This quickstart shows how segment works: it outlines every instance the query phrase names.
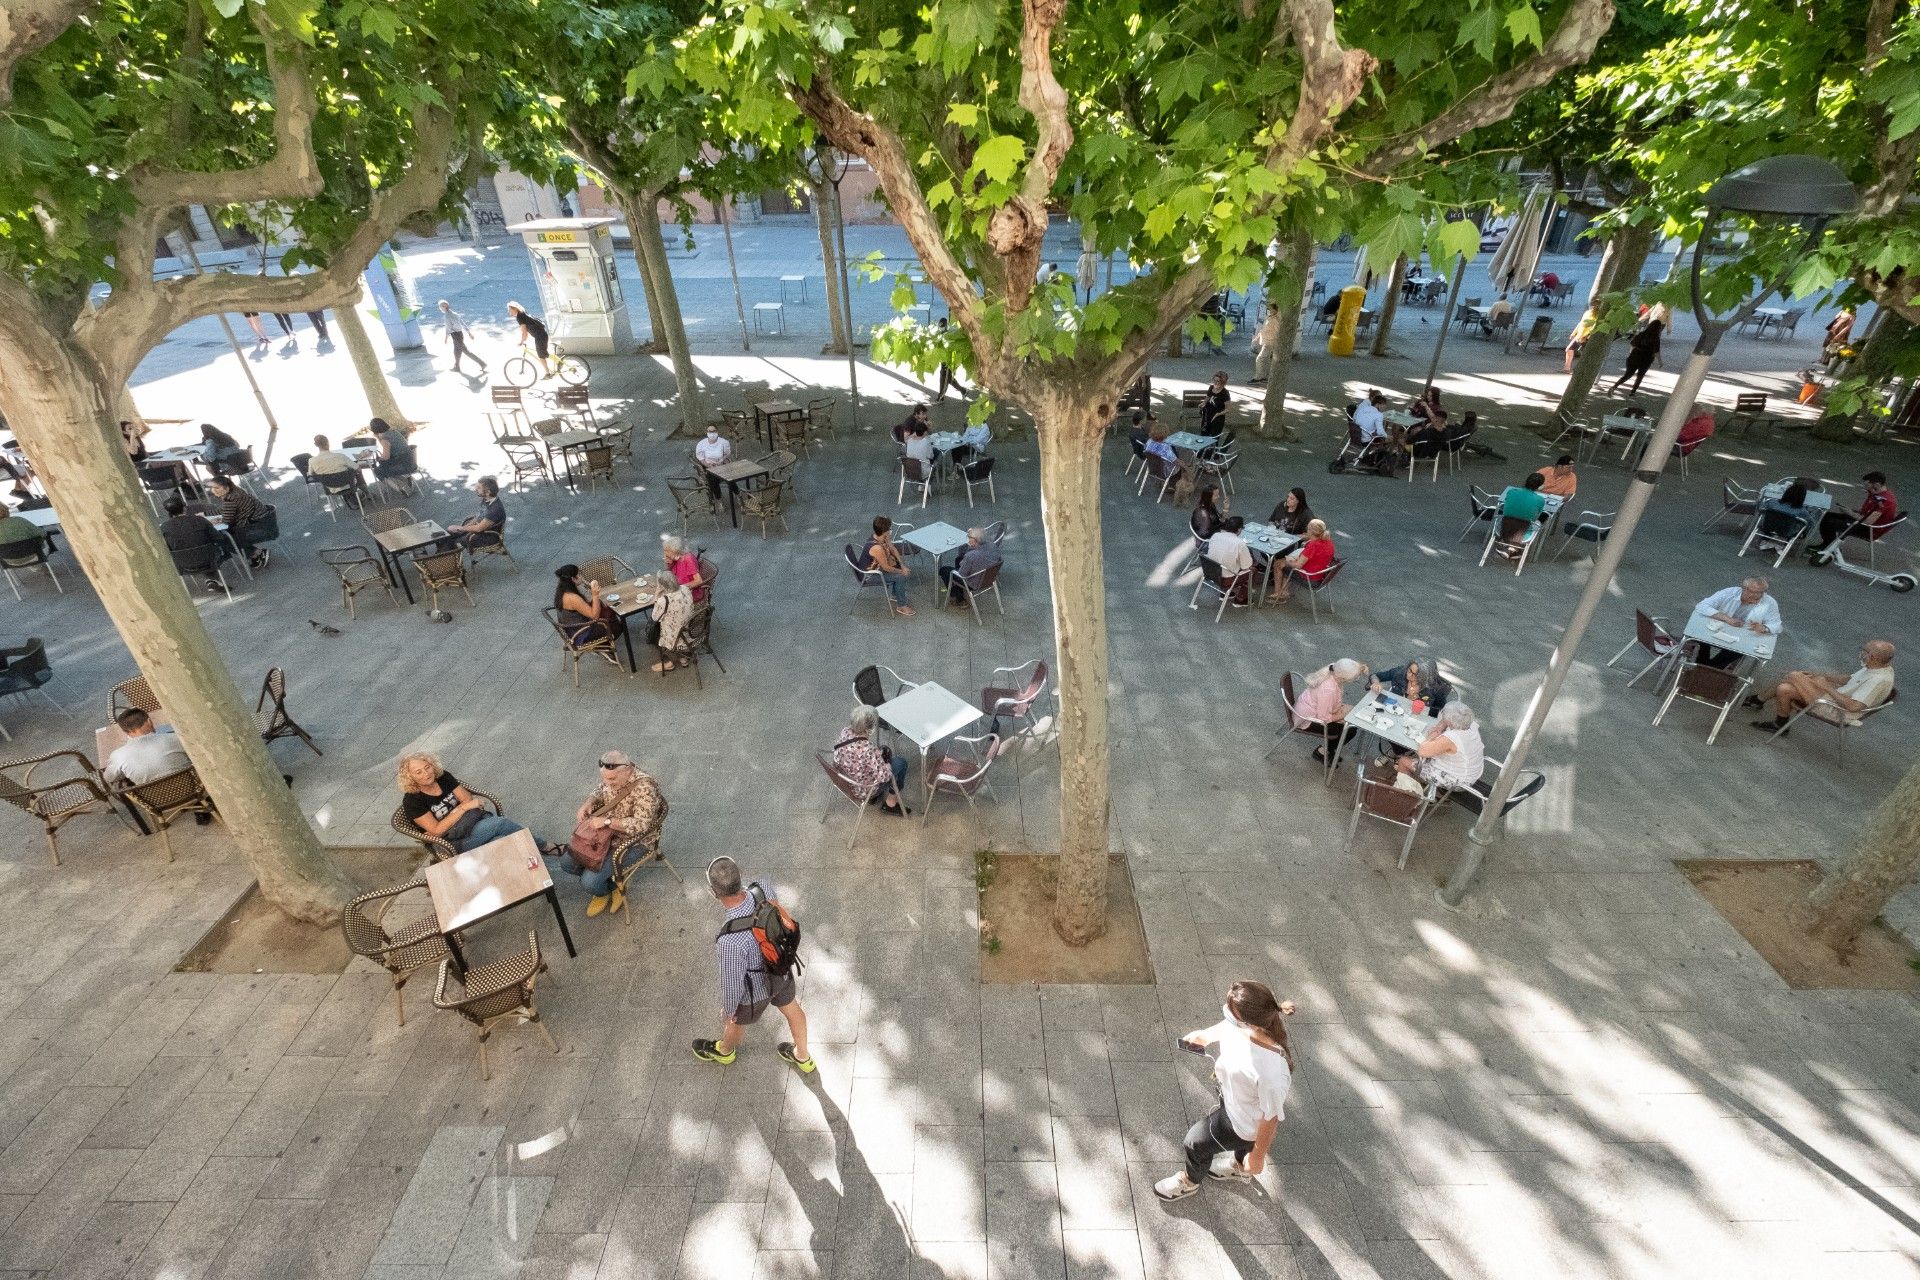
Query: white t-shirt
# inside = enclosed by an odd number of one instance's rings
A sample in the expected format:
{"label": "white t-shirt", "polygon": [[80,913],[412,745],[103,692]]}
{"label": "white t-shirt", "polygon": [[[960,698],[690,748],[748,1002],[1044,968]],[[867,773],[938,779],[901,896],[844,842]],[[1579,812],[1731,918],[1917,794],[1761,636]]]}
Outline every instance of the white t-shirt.
{"label": "white t-shirt", "polygon": [[1253,562],[1248,543],[1241,535],[1223,530],[1213,534],[1207,543],[1206,555],[1218,565],[1224,575],[1229,577],[1251,570]]}
{"label": "white t-shirt", "polygon": [[704,437],[695,446],[695,458],[704,466],[714,466],[724,464],[732,457],[732,445],[724,436]]}
{"label": "white t-shirt", "polygon": [[1254,1140],[1260,1123],[1268,1119],[1284,1119],[1284,1105],[1291,1086],[1291,1072],[1284,1053],[1256,1044],[1246,1028],[1228,1018],[1202,1032],[1218,1048],[1215,1070],[1226,1115],[1236,1134],[1248,1141]]}
{"label": "white t-shirt", "polygon": [[913,458],[930,465],[935,455],[935,448],[930,436],[915,435],[908,437],[903,446],[903,452],[906,457]]}
{"label": "white t-shirt", "polygon": [[[1854,672],[1835,692],[1870,709],[1884,704],[1895,688],[1895,675],[1892,666],[1877,668],[1862,667]],[[1848,724],[1857,726],[1860,722],[1858,714],[1819,704],[1813,712],[1818,718],[1831,720],[1843,716]]]}
{"label": "white t-shirt", "polygon": [[1382,411],[1367,400],[1361,400],[1354,409],[1353,420],[1361,435],[1363,441],[1371,441],[1386,436],[1386,428]]}
{"label": "white t-shirt", "polygon": [[1478,724],[1464,729],[1450,728],[1443,733],[1455,745],[1453,752],[1422,758],[1422,776],[1456,789],[1468,788],[1479,781],[1484,771],[1485,752]]}

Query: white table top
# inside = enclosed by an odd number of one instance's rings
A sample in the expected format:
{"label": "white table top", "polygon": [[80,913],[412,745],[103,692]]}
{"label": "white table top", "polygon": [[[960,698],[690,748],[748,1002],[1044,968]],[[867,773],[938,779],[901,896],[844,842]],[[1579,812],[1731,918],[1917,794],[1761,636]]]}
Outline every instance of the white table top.
{"label": "white table top", "polygon": [[1656,423],[1653,419],[1624,415],[1608,414],[1603,417],[1602,423],[1605,428],[1611,431],[1616,431],[1642,433],[1651,431]]}
{"label": "white table top", "polygon": [[1175,448],[1196,451],[1213,447],[1218,441],[1216,437],[1211,437],[1183,431],[1169,435],[1166,443]]}
{"label": "white table top", "polygon": [[1761,634],[1713,620],[1704,612],[1697,610],[1690,615],[1684,633],[1684,637],[1764,661],[1772,658],[1777,642],[1777,636],[1773,634]]}
{"label": "white table top", "polygon": [[807,277],[801,274],[791,274],[787,275],[783,275],[779,278],[784,282],[793,282],[805,280]]}
{"label": "white table top", "polygon": [[195,462],[204,460],[205,454],[202,447],[177,446],[148,451],[148,460],[162,461]]}
{"label": "white table top", "polygon": [[521,830],[430,866],[424,872],[437,920],[443,933],[452,933],[551,888],[552,880],[531,834]]}
{"label": "white table top", "polygon": [[1369,692],[1347,715],[1346,724],[1370,732],[1396,745],[1410,750],[1426,739],[1436,721],[1424,713],[1417,715],[1408,710],[1406,700],[1387,693]]}
{"label": "white table top", "polygon": [[[1566,500],[1565,495],[1543,494],[1542,498],[1545,505],[1541,516],[1543,520],[1551,518],[1558,513]],[[1501,499],[1504,507],[1506,493],[1517,491],[1520,486],[1508,486],[1502,492]]]}
{"label": "white table top", "polygon": [[1383,410],[1383,418],[1387,423],[1404,428],[1411,428],[1420,420],[1410,412],[1396,409]]}
{"label": "white table top", "polygon": [[964,437],[962,433],[949,431],[930,432],[929,438],[937,452],[946,452],[956,448],[964,442]]}
{"label": "white table top", "polygon": [[876,712],[884,722],[913,741],[924,754],[932,744],[961,730],[984,718],[981,711],[936,683],[927,681],[880,705]]}
{"label": "white table top", "polygon": [[967,542],[966,532],[944,522],[936,522],[915,528],[900,536],[899,540],[917,547],[939,557]]}
{"label": "white table top", "polygon": [[[1823,490],[1808,489],[1805,498],[1805,507],[1810,510],[1823,511],[1831,510],[1833,495]],[[1792,480],[1780,480],[1764,486],[1759,490],[1759,496],[1762,503],[1779,499],[1792,484]]]}
{"label": "white table top", "polygon": [[[783,303],[776,301],[761,301],[754,304],[754,309],[758,311],[764,310],[773,311],[783,310]],[[798,279],[801,277],[783,277],[783,279]]]}
{"label": "white table top", "polygon": [[1242,535],[1252,549],[1268,556],[1287,554],[1305,541],[1303,536],[1287,533],[1272,524],[1250,522],[1242,529]]}
{"label": "white table top", "polygon": [[1754,315],[1769,318],[1783,318],[1786,314],[1786,309],[1774,307],[1756,308]]}
{"label": "white table top", "polygon": [[15,511],[14,515],[29,522],[42,529],[57,529],[62,526],[56,511],[51,508],[40,508]]}

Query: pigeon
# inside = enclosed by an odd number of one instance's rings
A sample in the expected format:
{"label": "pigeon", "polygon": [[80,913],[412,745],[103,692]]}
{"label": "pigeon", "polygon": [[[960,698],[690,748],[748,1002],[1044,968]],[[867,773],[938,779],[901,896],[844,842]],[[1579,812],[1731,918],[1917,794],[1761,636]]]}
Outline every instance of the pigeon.
{"label": "pigeon", "polygon": [[310,619],[309,624],[323,636],[336,637],[343,634],[338,628]]}

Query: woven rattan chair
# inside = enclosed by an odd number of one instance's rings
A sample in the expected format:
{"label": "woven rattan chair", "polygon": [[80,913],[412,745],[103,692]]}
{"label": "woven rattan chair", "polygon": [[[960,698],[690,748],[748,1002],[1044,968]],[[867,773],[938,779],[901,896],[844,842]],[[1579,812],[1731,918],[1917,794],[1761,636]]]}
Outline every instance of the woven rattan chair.
{"label": "woven rattan chair", "polygon": [[[390,824],[394,830],[426,849],[432,859],[437,862],[457,856],[458,851],[450,841],[430,834],[409,819],[402,804],[393,813]],[[502,812],[500,804],[496,798],[487,793],[468,788],[469,793],[483,804],[483,814],[488,807],[496,816]]]}
{"label": "woven rattan chair", "polygon": [[416,518],[409,509],[402,507],[387,507],[363,512],[363,522],[370,533],[377,534],[415,523]]}
{"label": "woven rattan chair", "polygon": [[0,799],[42,821],[54,866],[60,865],[57,835],[59,828],[74,817],[103,808],[116,813],[107,786],[95,766],[78,751],[60,750],[37,756],[0,762]]}
{"label": "woven rattan chair", "polygon": [[454,973],[451,959],[442,961],[433,998],[435,1007],[455,1012],[478,1028],[482,1080],[491,1080],[486,1046],[495,1026],[512,1018],[534,1022],[556,1055],[561,1051],[541,1019],[535,1004],[535,987],[538,976],[547,969],[540,955],[537,934],[529,932],[529,948],[504,959],[468,970],[462,977]]}
{"label": "woven rattan chair", "polygon": [[169,864],[175,858],[168,831],[172,820],[189,813],[218,816],[213,802],[195,771],[190,767],[147,783],[119,788],[115,793],[133,805],[161,835]]}
{"label": "woven rattan chair", "polygon": [[540,611],[562,642],[562,671],[567,671],[571,662],[573,683],[579,688],[579,668],[582,657],[594,654],[604,655],[616,665],[622,665],[618,653],[616,634],[609,630],[580,627],[580,633],[584,638],[575,640],[562,623],[557,609],[550,606]]}
{"label": "woven rattan chair", "polygon": [[[627,891],[629,884],[639,870],[650,864],[657,864],[668,870],[684,886],[684,879],[675,867],[664,859],[664,834],[657,838],[644,854],[626,862],[622,861],[624,855],[642,841],[644,833],[636,833],[615,841],[608,854],[614,869],[613,883],[615,910],[621,913],[625,924],[630,927],[632,923],[631,913],[627,908]],[[662,796],[661,825],[663,834],[668,805]]]}
{"label": "woven rattan chair", "polygon": [[286,707],[286,679],[283,669],[276,666],[267,671],[256,706],[256,717],[259,722],[263,741],[269,743],[282,738],[297,737],[318,755],[325,755],[311,737],[290,715]]}
{"label": "woven rattan chair", "polygon": [[[675,669],[691,668],[695,675],[697,688],[704,688],[699,669],[699,655],[704,653],[713,658],[723,675],[725,670],[711,644],[711,622],[713,610],[710,602],[695,605],[681,633],[679,644],[672,649],[661,648],[662,656],[679,664]],[[661,672],[662,679],[669,673]]]}
{"label": "woven rattan chair", "polygon": [[784,516],[787,488],[783,483],[770,483],[761,488],[741,493],[738,498],[739,509],[742,515],[758,519],[763,540],[766,536],[768,521],[778,521],[784,532],[791,532]]}
{"label": "woven rattan chair", "polygon": [[464,552],[457,549],[415,558],[412,563],[431,596],[430,609],[439,610],[439,596],[442,591],[450,591],[456,587],[460,589],[471,607],[475,604],[468,585]]}
{"label": "woven rattan chair", "polygon": [[583,580],[600,585],[604,590],[618,583],[631,581],[637,577],[633,569],[619,556],[608,555],[585,561],[579,567],[579,573]]}
{"label": "woven rattan chair", "polygon": [[836,402],[831,398],[814,398],[807,401],[806,405],[808,425],[817,435],[830,438],[835,434],[835,424],[834,417]]}
{"label": "woven rattan chair", "polygon": [[462,540],[462,548],[467,556],[470,568],[474,568],[483,557],[497,556],[504,557],[517,573],[518,564],[511,554],[504,537],[504,528],[492,532],[492,537],[476,542]]}
{"label": "woven rattan chair", "polygon": [[414,970],[446,960],[449,952],[432,911],[393,929],[384,921],[399,896],[415,890],[426,891],[427,883],[423,875],[401,884],[365,892],[351,899],[344,909],[340,926],[353,953],[375,960],[392,975],[399,1026],[404,1026],[405,1018],[403,987]]}
{"label": "woven rattan chair", "polygon": [[144,676],[136,676],[117,685],[111,690],[108,720],[113,720],[123,711],[134,708],[153,714],[160,710],[160,702],[151,690]]}
{"label": "woven rattan chair", "polygon": [[578,418],[581,429],[598,430],[598,420],[591,403],[589,389],[584,386],[577,387],[564,385],[555,389],[553,395],[554,406],[561,412]]}
{"label": "woven rattan chair", "polygon": [[537,476],[550,481],[554,478],[545,457],[535,445],[524,441],[503,439],[496,442],[506,456],[511,468],[511,484],[515,491],[523,490],[523,478],[527,476]]}
{"label": "woven rattan chair", "polygon": [[579,473],[589,480],[590,491],[597,490],[597,484],[602,480],[613,484],[613,449],[607,444],[590,444],[579,450],[583,462]]}
{"label": "woven rattan chair", "polygon": [[704,517],[718,524],[718,513],[705,481],[694,476],[668,478],[667,484],[674,501],[680,520],[683,537],[687,534],[690,520]]}
{"label": "woven rattan chair", "polygon": [[323,563],[333,570],[340,582],[343,602],[351,617],[356,617],[356,598],[360,591],[373,586],[383,587],[392,603],[399,604],[395,587],[380,563],[365,546],[356,546],[321,549],[318,553]]}
{"label": "woven rattan chair", "polygon": [[634,458],[632,439],[634,430],[630,423],[608,423],[599,425],[596,429],[611,452],[615,461],[625,459],[630,464]]}

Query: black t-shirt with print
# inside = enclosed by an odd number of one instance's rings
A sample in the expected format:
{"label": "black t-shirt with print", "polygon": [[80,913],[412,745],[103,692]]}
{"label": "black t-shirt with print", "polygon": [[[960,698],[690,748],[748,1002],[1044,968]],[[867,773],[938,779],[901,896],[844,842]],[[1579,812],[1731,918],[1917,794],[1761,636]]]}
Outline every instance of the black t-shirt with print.
{"label": "black t-shirt with print", "polygon": [[436,797],[420,792],[408,792],[403,795],[403,810],[409,819],[416,822],[424,815],[430,814],[438,821],[444,819],[461,803],[456,793],[461,785],[456,777],[443,770],[437,777],[436,782],[442,793]]}

